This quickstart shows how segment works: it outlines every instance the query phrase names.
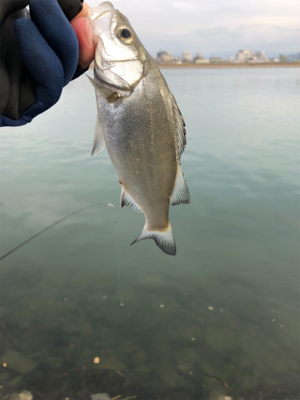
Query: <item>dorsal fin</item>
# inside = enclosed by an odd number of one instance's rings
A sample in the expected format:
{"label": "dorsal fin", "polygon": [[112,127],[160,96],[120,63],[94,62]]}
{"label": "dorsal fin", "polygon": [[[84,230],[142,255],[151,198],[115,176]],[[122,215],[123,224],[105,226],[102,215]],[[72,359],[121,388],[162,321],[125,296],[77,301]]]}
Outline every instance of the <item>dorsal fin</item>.
{"label": "dorsal fin", "polygon": [[179,161],[186,145],[186,135],[185,122],[179,108],[175,99],[173,95],[172,94],[173,109],[174,115],[175,125],[177,128],[177,145]]}
{"label": "dorsal fin", "polygon": [[190,193],[186,183],[182,169],[180,163],[180,159],[186,145],[186,135],[185,122],[175,99],[172,94],[172,99],[173,119],[175,126],[176,130],[175,137],[175,142],[177,146],[177,150],[178,162],[176,178],[174,187],[172,195],[170,200],[172,205],[182,204],[186,204],[190,203]]}

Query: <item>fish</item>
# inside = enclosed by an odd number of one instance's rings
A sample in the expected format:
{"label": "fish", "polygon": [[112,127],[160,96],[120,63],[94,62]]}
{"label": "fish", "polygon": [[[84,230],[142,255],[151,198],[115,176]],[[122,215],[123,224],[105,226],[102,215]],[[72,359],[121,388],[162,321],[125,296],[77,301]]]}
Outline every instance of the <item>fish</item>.
{"label": "fish", "polygon": [[185,123],[176,101],[158,67],[139,39],[128,19],[109,2],[103,2],[97,7],[89,9],[89,17],[96,46],[94,65],[94,79],[89,77],[95,89],[97,105],[97,118],[92,155],[102,151],[106,147],[119,179],[121,190],[120,207],[127,206],[144,213],[145,223],[141,233],[132,243],[151,238],[165,254],[176,255],[176,245],[169,219],[169,205],[186,204],[190,203],[190,193],[181,166],[180,159],[186,145],[186,134]]}

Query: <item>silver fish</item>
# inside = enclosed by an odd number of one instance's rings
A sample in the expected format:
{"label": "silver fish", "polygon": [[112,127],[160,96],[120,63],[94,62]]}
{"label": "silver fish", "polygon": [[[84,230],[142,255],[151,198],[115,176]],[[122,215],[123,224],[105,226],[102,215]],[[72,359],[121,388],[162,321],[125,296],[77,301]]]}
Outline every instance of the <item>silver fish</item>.
{"label": "silver fish", "polygon": [[176,255],[176,246],[169,220],[169,204],[190,203],[190,194],[180,164],[180,158],[186,144],[186,134],[184,121],[175,99],[169,89],[165,80],[151,57],[141,43],[127,18],[123,15],[109,2],[104,2],[97,7],[89,10],[89,16],[92,26],[94,39],[97,44],[95,56],[94,79],[90,79],[96,90],[98,113],[92,156],[103,149],[105,144],[118,175],[121,186],[121,207],[126,205],[142,211],[145,217],[145,225],[141,233],[133,243],[151,237],[166,254]]}

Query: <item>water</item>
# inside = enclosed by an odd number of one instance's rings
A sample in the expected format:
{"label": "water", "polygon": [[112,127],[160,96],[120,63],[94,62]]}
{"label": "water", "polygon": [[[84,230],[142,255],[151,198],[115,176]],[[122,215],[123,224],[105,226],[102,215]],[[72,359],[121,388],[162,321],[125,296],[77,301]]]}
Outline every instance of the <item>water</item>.
{"label": "water", "polygon": [[[139,399],[217,399],[222,394],[241,399],[298,399],[299,349],[299,118],[300,69],[273,69],[217,70],[162,70],[186,120],[188,145],[181,160],[192,196],[192,204],[171,207],[171,219],[179,254],[173,258],[164,254],[149,240],[128,246],[139,234],[143,225],[143,216],[127,208],[119,209],[119,184],[107,153],[90,158],[96,110],[93,89],[85,77],[70,83],[56,106],[27,126],[16,129],[1,128],[1,255],[47,226],[81,207],[97,204],[70,217],[17,250],[2,261],[1,286],[2,339],[1,346],[1,396],[24,389],[30,390],[37,399],[88,399],[92,393],[108,392],[110,396],[135,396]],[[121,288],[119,283],[117,250],[120,256]],[[100,364],[94,364],[94,357],[100,357]]]}

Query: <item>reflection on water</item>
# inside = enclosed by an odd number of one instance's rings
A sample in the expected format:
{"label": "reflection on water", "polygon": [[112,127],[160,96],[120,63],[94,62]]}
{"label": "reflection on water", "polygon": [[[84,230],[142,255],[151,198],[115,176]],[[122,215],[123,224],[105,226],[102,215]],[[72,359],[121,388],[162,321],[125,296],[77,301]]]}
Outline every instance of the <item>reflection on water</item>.
{"label": "reflection on water", "polygon": [[[163,70],[187,123],[188,146],[183,156],[183,167],[192,195],[192,204],[171,208],[171,219],[179,253],[175,258],[164,255],[150,240],[129,246],[143,226],[143,216],[127,208],[119,209],[119,184],[106,152],[90,159],[95,113],[94,92],[84,77],[68,85],[59,104],[25,128],[1,129],[1,255],[47,226],[71,212],[91,204],[99,203],[76,214],[45,232],[1,261],[1,396],[26,389],[31,391],[36,399],[89,399],[91,394],[106,392],[111,396],[134,397],[138,399],[216,399],[225,394],[235,399],[294,399],[298,398],[299,348],[298,284],[299,242],[298,126],[299,69],[221,70],[180,70]],[[121,267],[121,287],[117,267],[118,248]],[[94,363],[94,357],[100,357],[100,363]]]}

